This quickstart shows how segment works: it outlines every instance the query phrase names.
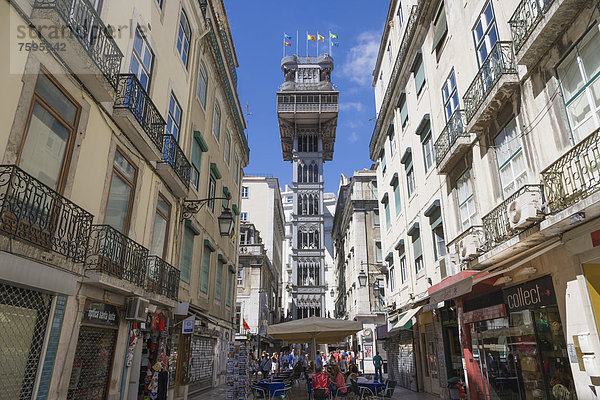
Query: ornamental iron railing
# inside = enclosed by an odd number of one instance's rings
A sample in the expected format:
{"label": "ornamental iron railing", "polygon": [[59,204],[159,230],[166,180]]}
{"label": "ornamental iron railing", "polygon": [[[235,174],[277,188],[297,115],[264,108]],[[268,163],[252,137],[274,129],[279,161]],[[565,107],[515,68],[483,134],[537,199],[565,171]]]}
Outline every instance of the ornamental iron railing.
{"label": "ornamental iron railing", "polygon": [[506,74],[515,74],[517,73],[512,46],[512,42],[497,42],[479,70],[463,98],[465,107],[466,121],[468,125],[489,94],[501,77]]}
{"label": "ornamental iron railing", "polygon": [[450,151],[452,147],[456,142],[459,137],[470,137],[466,129],[465,114],[463,110],[456,110],[451,116],[442,132],[436,141],[434,147],[436,158],[436,165],[439,166],[443,159]]}
{"label": "ornamental iron railing", "polygon": [[226,30],[220,25],[219,30],[221,39],[225,52],[229,69],[232,75],[233,82],[236,87],[237,85],[238,79],[235,64],[233,57],[233,52],[229,43],[228,36]]}
{"label": "ornamental iron railing", "polygon": [[115,229],[108,225],[93,225],[92,232],[86,260],[86,269],[91,270],[100,271],[130,282],[140,287],[144,286],[146,271],[146,266],[149,250]]}
{"label": "ornamental iron railing", "polygon": [[281,94],[277,96],[277,112],[338,112],[338,94]]}
{"label": "ornamental iron railing", "polygon": [[554,0],[522,0],[509,20],[515,53],[519,51],[544,15]]}
{"label": "ornamental iron railing", "polygon": [[64,197],[56,191],[14,165],[0,165],[0,232],[12,237],[23,240],[47,250],[56,252],[76,262],[84,262],[90,237],[93,215]]}
{"label": "ornamental iron railing", "polygon": [[525,193],[539,193],[542,198],[539,204],[543,204],[543,186],[531,184],[523,186],[501,203],[489,213],[482,218],[482,222],[485,240],[485,250],[487,251],[499,244],[521,232],[529,228],[512,228],[509,219],[509,207],[512,202]]}
{"label": "ornamental iron railing", "polygon": [[162,161],[169,164],[186,188],[189,188],[191,165],[184,153],[177,143],[177,139],[171,134],[165,134],[163,137],[163,154]]}
{"label": "ornamental iron railing", "polygon": [[[123,55],[108,29],[107,29],[102,20],[88,0],[35,0],[34,8],[43,9],[55,9],[64,21],[71,32],[85,49],[88,54],[107,79],[112,87],[116,89],[118,81],[118,76],[121,66]],[[62,30],[60,34],[66,34]]]}
{"label": "ornamental iron railing", "polygon": [[155,146],[160,151],[162,147],[163,136],[166,123],[144,88],[134,74],[121,74],[119,78],[114,109],[125,109],[131,112]]}
{"label": "ornamental iron railing", "polygon": [[157,256],[150,256],[148,259],[147,270],[146,289],[151,292],[165,296],[173,300],[177,300],[178,294],[180,275],[180,271],[176,268]]}
{"label": "ornamental iron railing", "polygon": [[600,189],[600,128],[584,139],[547,168],[541,172],[541,177],[549,211],[555,213],[567,208],[586,198]]}

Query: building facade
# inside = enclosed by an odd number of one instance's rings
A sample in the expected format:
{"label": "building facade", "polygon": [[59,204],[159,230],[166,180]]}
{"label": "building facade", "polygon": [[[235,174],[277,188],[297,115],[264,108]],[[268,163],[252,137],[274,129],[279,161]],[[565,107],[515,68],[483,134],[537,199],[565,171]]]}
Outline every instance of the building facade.
{"label": "building facade", "polygon": [[283,156],[283,160],[292,162],[293,174],[293,211],[291,217],[292,225],[292,282],[291,287],[292,307],[291,314],[294,319],[316,316],[326,317],[325,247],[324,234],[323,163],[332,159],[337,121],[338,105],[338,92],[334,90],[330,78],[333,67],[333,59],[326,54],[315,58],[300,57],[295,55],[283,57],[281,67],[284,74],[284,82],[277,93],[277,107]]}
{"label": "building facade", "polygon": [[378,119],[370,143],[370,158],[376,162],[382,227],[383,252],[394,275],[389,274],[387,303],[390,307],[387,338],[390,373],[401,386],[450,398],[447,381],[455,376],[465,381],[470,398],[597,398],[598,372],[598,274],[594,267],[598,261],[598,178],[596,166],[600,122],[595,113],[597,102],[587,95],[597,81],[595,57],[600,49],[599,15],[595,3],[583,1],[550,1],[544,2],[483,0],[465,3],[444,1],[391,1],[378,54],[373,81]]}
{"label": "building facade", "polygon": [[333,225],[333,238],[335,250],[334,266],[336,287],[335,292],[335,317],[363,322],[364,329],[351,337],[350,346],[357,355],[360,370],[374,374],[373,356],[379,351],[384,358],[383,343],[376,338],[377,327],[386,324],[385,307],[386,276],[380,237],[380,226],[377,184],[377,176],[375,170],[359,170],[351,178],[341,175],[338,198]]}
{"label": "building facade", "polygon": [[[70,399],[139,397],[185,398],[191,391],[224,382],[225,366],[222,359],[233,331],[235,273],[238,253],[235,237],[219,229],[218,217],[239,202],[241,173],[249,158],[244,122],[235,90],[237,62],[222,2],[98,2],[57,0],[53,1],[13,1],[0,4],[1,16],[10,53],[0,65],[4,91],[1,136],[3,188],[0,203],[0,309],[7,320],[0,336],[7,349],[1,359],[8,378],[2,392],[6,398]],[[194,334],[181,335],[181,319],[196,315]],[[198,212],[194,200],[217,196],[227,200],[212,201]],[[200,369],[199,360],[208,360]]]}

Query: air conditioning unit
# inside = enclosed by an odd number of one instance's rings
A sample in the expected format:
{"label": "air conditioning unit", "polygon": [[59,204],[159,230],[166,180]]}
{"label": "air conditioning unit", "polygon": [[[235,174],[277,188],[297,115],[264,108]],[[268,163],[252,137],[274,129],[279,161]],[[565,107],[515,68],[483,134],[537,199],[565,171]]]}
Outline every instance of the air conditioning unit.
{"label": "air conditioning unit", "polygon": [[481,254],[479,250],[479,240],[476,234],[468,234],[457,243],[456,247],[458,256],[461,261],[463,260],[475,258]]}
{"label": "air conditioning unit", "polygon": [[542,220],[541,207],[541,194],[538,192],[527,192],[522,194],[509,204],[507,209],[510,227],[513,229],[521,229],[526,228],[538,221]]}
{"label": "air conditioning unit", "polygon": [[134,321],[145,322],[147,314],[147,309],[149,305],[149,301],[143,298],[139,297],[130,297],[126,299],[126,314],[125,319]]}
{"label": "air conditioning unit", "polygon": [[455,274],[460,271],[459,260],[458,254],[447,254],[446,256],[440,259],[439,264],[441,279],[444,279]]}

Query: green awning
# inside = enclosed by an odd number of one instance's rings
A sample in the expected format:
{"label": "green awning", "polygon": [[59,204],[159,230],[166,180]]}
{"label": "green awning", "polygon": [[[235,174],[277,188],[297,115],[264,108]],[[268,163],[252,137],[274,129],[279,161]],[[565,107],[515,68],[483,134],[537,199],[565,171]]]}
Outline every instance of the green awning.
{"label": "green awning", "polygon": [[230,264],[228,267],[230,273],[235,274],[236,272],[236,270],[234,266]]}
{"label": "green awning", "polygon": [[223,186],[223,192],[225,196],[228,200],[230,200],[232,196],[230,191],[228,187],[227,186]]}
{"label": "green awning", "polygon": [[216,164],[217,163],[211,163],[210,166],[211,173],[214,177],[216,179],[221,179],[222,177],[222,176]]}
{"label": "green awning", "polygon": [[204,246],[208,247],[211,251],[212,252],[213,252],[217,249],[216,248],[211,242],[209,239],[204,239]]}
{"label": "green awning", "polygon": [[203,137],[202,133],[199,131],[194,131],[194,139],[197,141],[202,152],[207,152],[208,150],[209,149],[207,144]]}
{"label": "green awning", "polygon": [[227,262],[227,261],[224,255],[220,253],[218,255],[218,261],[223,264],[226,264]]}
{"label": "green awning", "polygon": [[239,209],[238,208],[237,204],[233,204],[232,206],[232,210],[235,215],[239,215],[240,213]]}

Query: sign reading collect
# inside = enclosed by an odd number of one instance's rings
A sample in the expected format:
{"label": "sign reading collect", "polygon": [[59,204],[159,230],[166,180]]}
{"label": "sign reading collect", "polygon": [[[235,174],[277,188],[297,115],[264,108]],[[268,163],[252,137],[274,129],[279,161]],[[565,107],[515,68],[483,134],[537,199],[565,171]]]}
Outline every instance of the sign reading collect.
{"label": "sign reading collect", "polygon": [[507,288],[503,290],[504,301],[507,306],[509,312],[513,312],[535,307],[553,305],[557,304],[551,275],[540,278],[514,287]]}

